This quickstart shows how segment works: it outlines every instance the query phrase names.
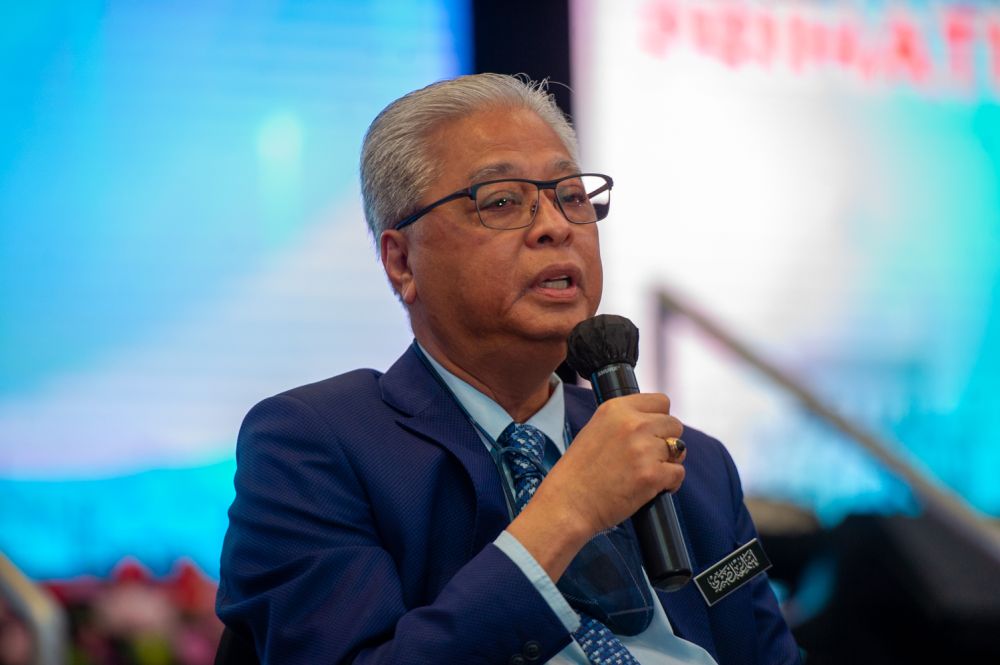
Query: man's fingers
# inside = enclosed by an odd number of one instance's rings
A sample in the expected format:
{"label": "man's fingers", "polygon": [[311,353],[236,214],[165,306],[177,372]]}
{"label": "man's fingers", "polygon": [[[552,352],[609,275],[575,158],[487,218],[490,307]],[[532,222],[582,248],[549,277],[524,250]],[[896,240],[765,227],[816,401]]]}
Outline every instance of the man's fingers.
{"label": "man's fingers", "polygon": [[659,393],[635,393],[637,394],[628,395],[609,400],[602,404],[603,407],[619,407],[628,406],[641,412],[652,413],[669,414],[670,406],[670,400],[666,395]]}
{"label": "man's fingers", "polygon": [[674,462],[680,461],[685,455],[687,447],[685,442],[680,438],[672,436],[668,436],[663,438],[667,452],[667,461]]}
{"label": "man's fingers", "polygon": [[672,493],[678,490],[683,482],[686,472],[684,467],[679,463],[669,463],[663,465],[664,483],[661,490]]}
{"label": "man's fingers", "polygon": [[[680,440],[683,434],[684,426],[680,420],[673,416],[659,414],[648,416],[650,426],[657,436],[663,440],[670,439]],[[678,452],[682,452],[686,445],[682,443]]]}

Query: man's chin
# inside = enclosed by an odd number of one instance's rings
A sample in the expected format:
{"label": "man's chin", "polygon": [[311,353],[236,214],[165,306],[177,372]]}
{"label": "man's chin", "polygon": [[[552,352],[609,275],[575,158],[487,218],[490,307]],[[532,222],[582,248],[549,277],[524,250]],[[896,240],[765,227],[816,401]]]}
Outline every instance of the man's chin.
{"label": "man's chin", "polygon": [[545,317],[525,327],[525,338],[533,341],[565,344],[572,330],[582,321],[591,317],[587,312],[580,312],[572,314],[567,312],[556,316]]}

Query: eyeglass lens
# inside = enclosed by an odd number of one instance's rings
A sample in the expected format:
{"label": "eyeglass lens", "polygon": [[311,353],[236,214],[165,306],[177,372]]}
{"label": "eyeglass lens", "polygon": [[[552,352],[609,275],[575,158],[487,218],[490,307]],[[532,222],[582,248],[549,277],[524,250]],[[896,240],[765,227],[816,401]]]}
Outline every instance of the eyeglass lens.
{"label": "eyeglass lens", "polygon": [[[485,226],[498,229],[510,229],[524,227],[532,223],[541,190],[532,182],[510,181],[501,181],[480,186],[476,194],[476,203],[481,220]],[[585,175],[560,181],[555,187],[556,202],[569,222],[580,224],[592,223],[606,217],[610,202],[610,189],[605,178]]]}

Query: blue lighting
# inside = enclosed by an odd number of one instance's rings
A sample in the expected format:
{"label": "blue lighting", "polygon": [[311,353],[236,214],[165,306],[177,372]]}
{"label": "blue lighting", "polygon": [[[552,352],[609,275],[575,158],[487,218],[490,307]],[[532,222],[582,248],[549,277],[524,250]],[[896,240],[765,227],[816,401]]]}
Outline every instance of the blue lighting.
{"label": "blue lighting", "polygon": [[404,92],[469,70],[469,4],[464,0],[208,2],[30,2],[6,7],[0,33],[0,426],[0,548],[31,576],[42,578],[105,573],[126,554],[163,573],[180,557],[190,557],[214,575],[232,493],[233,452],[240,418],[255,401],[279,390],[364,364],[384,367],[409,340],[402,313],[378,272],[361,217],[357,181],[360,141],[369,122],[384,105]]}

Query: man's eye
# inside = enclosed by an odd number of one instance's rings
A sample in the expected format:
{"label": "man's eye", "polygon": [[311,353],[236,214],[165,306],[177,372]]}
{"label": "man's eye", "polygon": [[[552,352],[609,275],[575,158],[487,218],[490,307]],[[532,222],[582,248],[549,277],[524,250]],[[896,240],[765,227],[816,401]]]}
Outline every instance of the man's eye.
{"label": "man's eye", "polygon": [[560,201],[565,205],[578,206],[587,204],[589,200],[585,192],[581,189],[576,189],[564,190],[560,192]]}
{"label": "man's eye", "polygon": [[479,205],[480,210],[494,212],[506,211],[521,204],[521,198],[507,192],[503,194],[493,194],[481,201]]}

